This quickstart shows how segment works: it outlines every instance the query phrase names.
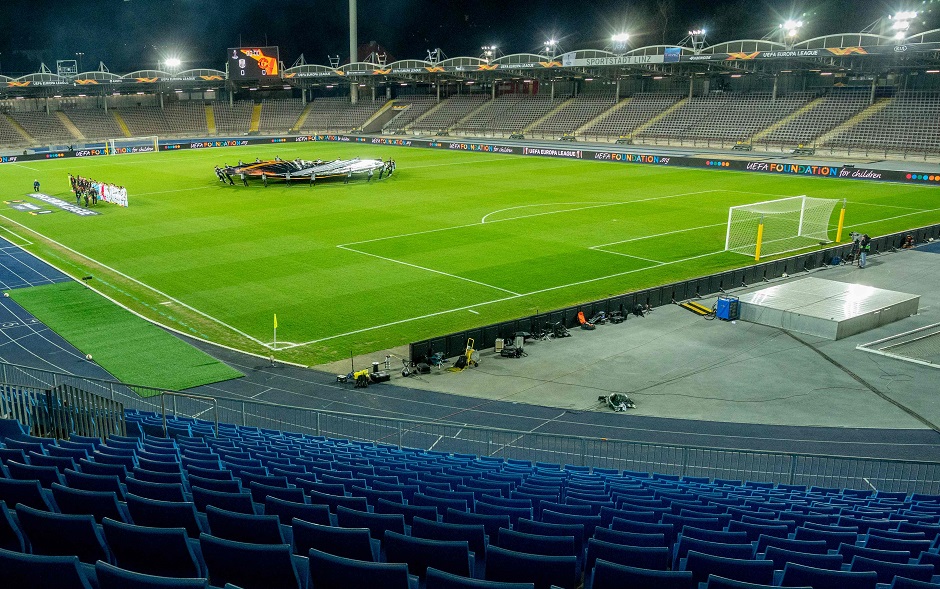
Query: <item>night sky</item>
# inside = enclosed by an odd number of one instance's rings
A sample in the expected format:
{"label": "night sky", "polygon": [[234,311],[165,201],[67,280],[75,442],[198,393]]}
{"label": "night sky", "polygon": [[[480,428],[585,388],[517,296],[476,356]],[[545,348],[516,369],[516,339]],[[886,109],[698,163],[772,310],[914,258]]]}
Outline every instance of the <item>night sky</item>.
{"label": "night sky", "polygon": [[[898,0],[836,0],[765,2],[745,0],[594,0],[587,2],[556,0],[359,0],[359,43],[377,42],[387,50],[390,59],[425,58],[427,50],[439,47],[447,57],[479,55],[481,45],[497,44],[504,53],[537,52],[548,37],[559,38],[561,50],[606,47],[612,34],[625,30],[632,35],[631,46],[681,42],[690,28],[706,27],[709,44],[735,39],[764,37],[781,22],[795,16],[807,21],[802,39],[829,33],[859,31],[881,17],[903,8],[925,11],[911,32],[936,28],[940,0],[917,0],[901,6]],[[40,61],[55,69],[55,59],[75,59],[76,52],[82,52],[82,70],[95,69],[101,60],[116,74],[154,67],[166,57],[179,55],[185,67],[223,68],[225,48],[240,45],[279,45],[282,60],[288,68],[302,52],[308,63],[328,64],[327,55],[340,55],[343,62],[348,60],[348,3],[341,0],[0,0],[0,74],[16,75],[38,71]]]}

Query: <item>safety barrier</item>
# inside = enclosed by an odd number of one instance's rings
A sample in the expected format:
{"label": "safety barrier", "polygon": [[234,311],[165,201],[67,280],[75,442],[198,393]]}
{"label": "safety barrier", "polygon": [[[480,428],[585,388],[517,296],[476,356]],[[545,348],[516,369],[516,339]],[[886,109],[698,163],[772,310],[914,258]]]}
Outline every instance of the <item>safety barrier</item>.
{"label": "safety barrier", "polygon": [[126,431],[124,407],[122,403],[106,398],[70,384],[61,384],[50,387],[41,387],[5,384],[0,386],[0,415],[6,418],[12,418],[27,426],[31,435],[40,437],[67,438],[71,432],[86,436],[106,437],[112,434],[125,435]]}

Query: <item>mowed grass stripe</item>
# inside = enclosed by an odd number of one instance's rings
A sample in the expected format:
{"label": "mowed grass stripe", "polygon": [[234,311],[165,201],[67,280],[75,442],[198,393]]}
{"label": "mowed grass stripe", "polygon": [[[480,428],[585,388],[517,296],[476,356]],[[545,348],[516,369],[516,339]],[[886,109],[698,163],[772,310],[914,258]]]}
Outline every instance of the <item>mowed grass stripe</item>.
{"label": "mowed grass stripe", "polygon": [[239,372],[216,360],[156,326],[117,306],[81,284],[70,282],[12,290],[11,297],[55,332],[84,353],[91,353],[95,361],[121,381],[174,390],[179,390],[244,376]]}
{"label": "mowed grass stripe", "polygon": [[[722,253],[728,206],[802,194],[825,198],[850,198],[847,225],[874,235],[940,221],[940,213],[891,208],[933,209],[936,192],[918,187],[853,181],[523,157],[336,143],[306,143],[37,162],[37,171],[0,166],[0,190],[5,198],[22,198],[37,176],[46,191],[67,199],[67,171],[128,186],[131,205],[127,210],[102,204],[98,218],[82,219],[62,212],[32,217],[12,210],[6,215],[187,304],[261,341],[270,342],[272,314],[279,314],[278,340],[296,342],[325,341],[284,358],[309,364],[398,345],[436,335],[748,264],[745,256]],[[228,187],[214,179],[212,165],[279,157],[283,158],[394,157],[399,169],[390,180],[319,185]],[[219,341],[240,347],[254,345],[221,326]],[[336,246],[343,245],[390,259],[382,260]],[[483,284],[525,294],[515,298]],[[158,298],[140,288],[139,298]]]}

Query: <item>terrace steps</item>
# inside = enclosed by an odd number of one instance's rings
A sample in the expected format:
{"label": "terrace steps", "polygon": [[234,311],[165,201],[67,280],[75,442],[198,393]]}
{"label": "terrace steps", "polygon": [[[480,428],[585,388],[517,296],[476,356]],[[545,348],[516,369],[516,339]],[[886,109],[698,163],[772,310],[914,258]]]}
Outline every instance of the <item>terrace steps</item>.
{"label": "terrace steps", "polygon": [[249,132],[253,133],[257,133],[259,131],[262,106],[262,103],[256,103],[253,105],[252,112],[250,122]]}
{"label": "terrace steps", "polygon": [[635,136],[639,135],[644,131],[662,119],[668,116],[685,105],[689,102],[689,98],[687,97],[680,100],[662,112],[648,120],[632,131],[632,135]]}
{"label": "terrace steps", "polygon": [[877,100],[871,105],[828,132],[816,138],[816,145],[822,145],[833,138],[837,136],[845,130],[850,128],[876,114],[885,108],[892,102],[893,98],[883,98]]}
{"label": "terrace steps", "polygon": [[485,101],[465,115],[465,116],[455,122],[449,129],[459,128],[464,122],[470,119],[478,112],[489,105],[492,100],[485,100]]}
{"label": "terrace steps", "polygon": [[207,129],[210,135],[214,135],[217,134],[217,129],[215,121],[215,115],[214,110],[211,104],[207,103],[205,106],[205,113],[206,117]]}
{"label": "terrace steps", "polygon": [[306,121],[313,107],[314,102],[311,101],[306,104],[304,108],[300,114],[296,122],[292,125],[291,131],[296,131],[302,128]]}
{"label": "terrace steps", "polygon": [[69,132],[73,138],[80,141],[84,141],[86,138],[82,132],[78,128],[68,117],[64,111],[54,111],[55,115],[63,125]]}
{"label": "terrace steps", "polygon": [[825,96],[820,96],[783,118],[762,130],[754,134],[750,139],[751,144],[762,139],[796,118],[818,107],[824,103]]}
{"label": "terrace steps", "polygon": [[525,127],[522,131],[522,133],[526,133],[539,125],[544,121],[553,116],[559,111],[573,101],[576,97],[572,96],[558,104],[554,108]]}
{"label": "terrace steps", "polygon": [[418,117],[410,124],[405,129],[410,129],[427,117],[431,115],[442,108],[446,100],[438,100],[437,104]]}
{"label": "terrace steps", "polygon": [[632,100],[632,97],[628,97],[619,101],[610,108],[601,113],[578,128],[572,134],[577,135],[592,127],[601,121],[605,119],[625,106]]}
{"label": "terrace steps", "polygon": [[37,140],[32,137],[21,124],[16,121],[13,117],[8,114],[2,115],[5,117],[13,129],[27,141],[32,145],[37,145]]}
{"label": "terrace steps", "polygon": [[112,109],[111,113],[125,137],[131,137],[133,136],[127,124],[123,118],[118,111]]}

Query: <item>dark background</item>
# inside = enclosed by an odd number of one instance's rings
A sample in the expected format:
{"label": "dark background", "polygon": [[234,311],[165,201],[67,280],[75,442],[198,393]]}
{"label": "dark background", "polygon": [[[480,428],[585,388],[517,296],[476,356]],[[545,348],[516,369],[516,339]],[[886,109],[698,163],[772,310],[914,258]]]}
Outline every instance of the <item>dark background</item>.
{"label": "dark background", "polygon": [[[585,48],[605,48],[615,32],[630,31],[632,47],[681,41],[691,28],[706,27],[709,44],[736,39],[763,38],[787,18],[800,18],[806,22],[801,38],[841,32],[858,32],[885,15],[901,9],[923,10],[911,33],[935,28],[940,0],[891,1],[837,0],[762,2],[743,0],[594,0],[589,2],[529,0],[359,0],[359,44],[377,43],[387,52],[388,60],[426,57],[427,50],[440,47],[446,56],[478,56],[482,45],[497,44],[504,53],[537,52],[548,37],[559,38],[561,51]],[[117,74],[155,67],[169,56],[179,56],[185,69],[193,67],[223,68],[226,47],[242,45],[279,45],[281,59],[288,68],[302,52],[308,63],[328,64],[327,55],[340,55],[343,62],[348,61],[348,2],[339,0],[0,0],[0,72],[8,76],[36,72],[43,61],[54,71],[56,59],[76,59],[75,53],[82,52],[82,71],[96,69],[100,61]],[[372,49],[363,47],[359,58],[364,58]]]}

